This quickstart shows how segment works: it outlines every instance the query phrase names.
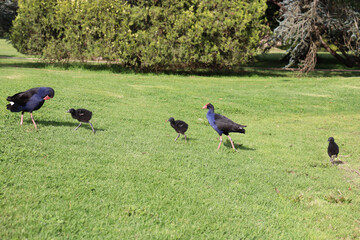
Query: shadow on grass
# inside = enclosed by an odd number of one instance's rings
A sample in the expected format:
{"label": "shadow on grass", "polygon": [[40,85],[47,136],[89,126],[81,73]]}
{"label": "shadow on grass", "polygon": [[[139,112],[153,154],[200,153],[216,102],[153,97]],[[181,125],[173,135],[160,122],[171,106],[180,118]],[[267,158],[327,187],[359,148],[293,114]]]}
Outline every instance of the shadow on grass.
{"label": "shadow on grass", "polygon": [[[44,120],[36,120],[36,123],[39,125],[49,126],[62,127],[73,127],[74,130],[78,125],[80,123],[76,122],[64,122],[60,121]],[[83,123],[80,128],[86,128],[92,131],[92,130],[89,124]],[[95,131],[105,131],[105,129],[97,128],[94,126]],[[27,120],[26,122],[32,123],[31,120]]]}
{"label": "shadow on grass", "polygon": [[18,58],[14,55],[0,55],[0,58]]}
{"label": "shadow on grass", "polygon": [[[71,126],[75,126],[76,128],[76,123],[72,122],[52,121],[54,120],[35,120],[37,124],[37,125],[52,126],[58,127]],[[31,123],[33,122],[30,120],[26,120],[26,122]]]}
{"label": "shadow on grass", "polygon": [[337,160],[332,162],[333,165],[337,165],[344,164],[344,162],[340,160]]}
{"label": "shadow on grass", "polygon": [[[234,143],[234,146],[236,150],[241,151],[243,150],[248,151],[256,151],[256,149],[255,148],[247,147],[242,144],[240,144]],[[223,145],[229,148],[232,148],[231,142],[228,140],[224,142]]]}
{"label": "shadow on grass", "polygon": [[[12,60],[15,59],[23,60],[22,62],[18,62],[14,63],[15,62],[0,63],[0,68],[10,67],[19,68],[32,68],[39,69],[44,68],[50,65],[50,64],[40,62],[26,61],[26,59],[14,58],[7,58]],[[1,54],[0,57],[1,59]]]}
{"label": "shadow on grass", "polygon": [[[18,62],[0,62],[0,68],[8,67],[23,68],[57,68],[63,70],[76,70],[81,69],[91,71],[109,71],[113,73],[130,73],[132,74],[145,73],[190,76],[215,76],[249,76],[270,77],[299,76],[299,73],[295,71],[284,70],[283,68],[286,64],[286,62],[280,60],[283,54],[277,53],[272,53],[270,54],[263,54],[256,57],[254,62],[247,65],[238,66],[230,69],[224,69],[214,70],[210,68],[212,67],[199,69],[183,68],[162,69],[155,72],[154,71],[138,70],[126,67],[119,64],[109,64],[102,62],[82,62],[60,63],[50,63],[42,62],[38,59],[30,59],[5,55],[0,55],[0,59],[19,60]],[[319,63],[316,70],[308,74],[309,77],[333,77],[337,76],[344,77],[355,77],[360,76],[360,72],[359,68],[347,68],[342,65],[335,59],[330,56],[320,54]]]}
{"label": "shadow on grass", "polygon": [[[16,68],[34,68],[38,69],[53,68],[57,68],[61,70],[79,70],[98,71],[109,71],[113,73],[143,74],[149,73],[156,74],[174,75],[189,76],[204,76],[208,77],[225,76],[268,76],[279,77],[290,74],[288,72],[279,70],[279,71],[256,69],[249,69],[245,65],[244,67],[240,66],[232,69],[213,70],[209,68],[205,69],[196,69],[162,70],[156,71],[156,72],[144,70],[138,70],[124,67],[118,64],[92,63],[73,63],[63,64],[55,63],[53,64],[41,62],[36,62],[24,59],[23,61],[15,62],[6,62],[0,63],[0,68],[7,68],[11,67]],[[7,58],[10,59],[22,59],[20,58]]]}
{"label": "shadow on grass", "polygon": [[185,139],[183,135],[180,135],[180,136],[175,143],[175,140],[176,136],[178,135],[174,135],[175,137],[172,136],[172,135],[168,135],[166,136],[173,137],[172,141],[172,142],[176,144],[180,142],[180,143],[188,143],[191,142],[199,140],[197,139],[199,138],[189,137],[187,135],[186,139],[186,142],[185,141]]}

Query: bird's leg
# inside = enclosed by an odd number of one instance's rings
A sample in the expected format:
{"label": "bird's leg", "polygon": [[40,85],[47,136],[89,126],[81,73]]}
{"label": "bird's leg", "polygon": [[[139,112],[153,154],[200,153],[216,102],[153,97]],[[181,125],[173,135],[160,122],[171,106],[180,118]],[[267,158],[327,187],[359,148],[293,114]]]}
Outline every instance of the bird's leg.
{"label": "bird's leg", "polygon": [[176,142],[180,135],[180,132],[177,137],[176,137],[174,142]]}
{"label": "bird's leg", "polygon": [[94,134],[95,134],[95,131],[93,125],[89,122],[90,125]]}
{"label": "bird's leg", "polygon": [[222,143],[222,136],[220,136],[220,141],[217,149],[218,151]]}
{"label": "bird's leg", "polygon": [[81,121],[80,124],[73,130],[77,130],[82,124]]}
{"label": "bird's leg", "polygon": [[187,142],[187,138],[185,134],[184,133],[185,142]]}
{"label": "bird's leg", "polygon": [[21,117],[20,125],[24,124],[23,123],[24,112],[22,112]]}
{"label": "bird's leg", "polygon": [[234,146],[234,144],[230,136],[228,134],[227,138],[228,137],[231,143],[233,149],[237,152],[237,151]]}
{"label": "bird's leg", "polygon": [[32,114],[32,112],[30,112],[30,115],[33,123],[35,127],[35,129],[38,129]]}

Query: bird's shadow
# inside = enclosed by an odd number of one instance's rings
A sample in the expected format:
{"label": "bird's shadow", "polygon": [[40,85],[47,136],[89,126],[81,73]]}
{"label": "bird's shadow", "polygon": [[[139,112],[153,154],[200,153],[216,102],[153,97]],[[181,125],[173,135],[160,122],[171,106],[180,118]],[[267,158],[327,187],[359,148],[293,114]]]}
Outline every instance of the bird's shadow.
{"label": "bird's shadow", "polygon": [[[75,126],[76,128],[76,124],[73,123],[75,122],[65,122],[61,121],[45,120],[36,120],[36,124],[38,125],[51,126]],[[24,122],[31,123],[33,122],[30,120],[24,120]]]}
{"label": "bird's shadow", "polygon": [[[189,137],[187,136],[186,138],[187,142],[196,141],[199,139],[195,137]],[[176,143],[180,141],[181,142],[185,142],[185,139],[183,135],[181,135],[177,140],[176,142],[174,141]],[[174,137],[173,136],[169,134],[166,135],[170,138]],[[174,136],[176,137],[176,135]],[[172,138],[174,139],[176,138],[174,138]]]}
{"label": "bird's shadow", "polygon": [[[191,142],[197,141],[197,138],[192,137],[188,137],[187,135],[186,141],[186,143]],[[185,143],[185,140],[183,136],[180,140],[180,137],[179,138],[177,141],[182,140],[180,141],[184,141]]]}
{"label": "bird's shadow", "polygon": [[198,139],[199,138],[189,137],[187,135],[187,139],[186,137],[187,141],[191,141],[189,142],[193,141],[197,141]]}
{"label": "bird's shadow", "polygon": [[[62,127],[72,127],[75,129],[78,125],[78,123],[74,122],[65,121],[61,121],[45,120],[38,120],[35,122],[39,125],[49,126]],[[85,124],[83,123],[81,127],[79,128],[88,128],[91,130],[92,130],[90,126],[91,125]],[[105,131],[105,129],[99,128],[94,127],[95,131]],[[30,121],[26,121],[30,123],[32,122]]]}
{"label": "bird's shadow", "polygon": [[[244,150],[249,151],[253,151],[257,150],[255,148],[247,147],[242,144],[240,144],[234,143],[234,146],[236,150]],[[231,142],[228,139],[225,143],[224,141],[224,146],[229,147],[227,148],[232,148]]]}
{"label": "bird's shadow", "polygon": [[340,160],[337,160],[332,162],[333,165],[337,165],[344,164],[344,162]]}

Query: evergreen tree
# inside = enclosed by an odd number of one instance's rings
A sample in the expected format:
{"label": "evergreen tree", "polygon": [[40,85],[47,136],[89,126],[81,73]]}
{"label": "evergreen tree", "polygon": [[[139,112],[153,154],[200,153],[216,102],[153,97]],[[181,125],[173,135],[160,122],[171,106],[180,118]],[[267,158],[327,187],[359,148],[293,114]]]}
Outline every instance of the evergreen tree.
{"label": "evergreen tree", "polygon": [[0,36],[4,36],[9,32],[12,25],[12,21],[14,20],[16,16],[16,12],[18,8],[18,5],[16,0],[12,1],[13,0],[0,0]]}
{"label": "evergreen tree", "polygon": [[290,57],[289,63],[286,67],[292,66],[299,63],[299,67],[302,72],[309,72],[315,68],[317,60],[317,52],[321,47],[324,48],[345,65],[349,67],[360,66],[360,12],[357,4],[351,0],[285,0],[281,2],[282,8],[282,20],[279,25],[274,31],[274,41],[281,41],[284,45],[289,46],[288,50]]}

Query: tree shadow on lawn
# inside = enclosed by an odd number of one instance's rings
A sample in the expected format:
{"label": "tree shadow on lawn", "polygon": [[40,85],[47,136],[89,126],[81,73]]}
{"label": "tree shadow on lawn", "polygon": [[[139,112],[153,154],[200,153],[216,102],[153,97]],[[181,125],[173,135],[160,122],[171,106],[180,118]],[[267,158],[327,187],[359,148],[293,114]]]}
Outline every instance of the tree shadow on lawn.
{"label": "tree shadow on lawn", "polygon": [[[48,66],[50,66],[50,64],[43,63],[41,62],[26,61],[22,62],[18,62],[16,63],[12,62],[4,63],[0,63],[0,68],[5,68],[9,67],[18,68],[32,68],[39,69],[44,68]],[[24,59],[18,58],[9,58],[7,59],[13,59],[22,60]],[[0,57],[1,59],[1,55]],[[26,60],[25,58],[24,60]]]}
{"label": "tree shadow on lawn", "polygon": [[[25,58],[16,58],[0,55],[0,59],[13,59],[22,60],[22,62],[16,62],[0,63],[0,68],[8,67],[21,68],[30,68],[43,69],[50,67],[58,68],[62,70],[81,69],[92,71],[109,71],[113,73],[146,74],[146,73],[171,75],[192,76],[219,77],[223,76],[232,77],[239,77],[244,76],[249,77],[253,76],[266,77],[300,77],[299,72],[295,71],[291,71],[283,69],[284,65],[281,62],[274,64],[267,65],[267,63],[255,64],[234,67],[230,69],[226,69],[214,70],[210,68],[188,69],[164,69],[156,71],[150,70],[128,68],[119,64],[110,64],[94,62],[82,62],[60,63],[46,63],[39,60],[31,61]],[[305,78],[306,76],[313,77],[356,77],[360,76],[360,71],[357,69],[331,69],[331,65],[329,69],[317,69],[307,75],[303,75]]]}
{"label": "tree shadow on lawn", "polygon": [[16,58],[16,56],[14,55],[0,55],[0,58]]}
{"label": "tree shadow on lawn", "polygon": [[[48,63],[36,61],[31,61],[24,59],[24,62],[16,62],[0,63],[0,68],[6,68],[10,67],[17,68],[27,68],[44,69],[50,67],[58,68],[62,70],[81,69],[92,71],[109,71],[113,73],[138,74],[146,74],[148,73],[160,75],[164,74],[167,75],[195,76],[205,76],[209,77],[226,76],[268,76],[279,77],[290,74],[288,72],[282,71],[273,71],[257,69],[258,68],[244,69],[247,67],[238,67],[235,69],[213,70],[209,68],[205,69],[174,69],[170,70],[166,69],[154,71],[152,70],[136,69],[128,68],[118,64],[92,63],[87,63],[75,62],[62,64],[58,63]],[[14,58],[6,58],[9,59],[16,59]],[[15,58],[18,59],[22,58]]]}

